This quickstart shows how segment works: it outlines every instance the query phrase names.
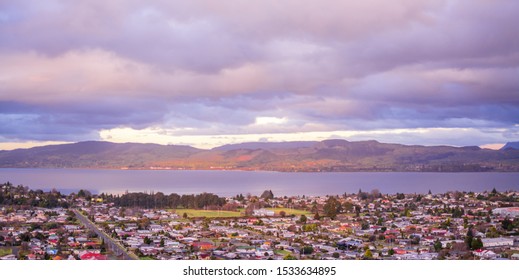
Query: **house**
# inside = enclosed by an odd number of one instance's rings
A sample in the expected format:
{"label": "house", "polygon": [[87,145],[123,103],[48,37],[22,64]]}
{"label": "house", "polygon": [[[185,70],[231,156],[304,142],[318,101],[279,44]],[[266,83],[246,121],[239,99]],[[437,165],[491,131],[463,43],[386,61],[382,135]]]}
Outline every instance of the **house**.
{"label": "house", "polygon": [[262,209],[257,209],[253,211],[253,215],[256,216],[274,216],[275,212],[271,210],[268,210],[264,208],[260,208]]}
{"label": "house", "polygon": [[515,217],[519,217],[519,207],[507,207],[505,208],[496,208],[492,210],[492,213],[496,215],[505,216]]}
{"label": "house", "polygon": [[485,248],[504,247],[509,247],[513,246],[514,242],[515,241],[511,238],[508,238],[501,237],[497,238],[483,238],[482,240],[484,249]]}
{"label": "house", "polygon": [[80,258],[82,260],[105,260],[108,258],[104,255],[100,255],[102,254],[89,252],[81,255]]}
{"label": "house", "polygon": [[214,245],[210,242],[193,242],[192,246],[200,250],[209,250],[214,249]]}
{"label": "house", "polygon": [[497,258],[498,255],[492,251],[488,250],[479,249],[474,251],[473,250],[473,254],[483,259],[493,259]]}

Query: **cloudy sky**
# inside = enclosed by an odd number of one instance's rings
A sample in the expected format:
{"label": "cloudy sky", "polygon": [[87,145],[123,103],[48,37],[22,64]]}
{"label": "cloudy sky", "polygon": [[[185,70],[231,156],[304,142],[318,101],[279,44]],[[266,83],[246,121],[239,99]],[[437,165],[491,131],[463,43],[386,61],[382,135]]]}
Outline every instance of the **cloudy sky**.
{"label": "cloudy sky", "polygon": [[353,140],[374,139],[383,142],[432,145],[483,145],[519,141],[519,0],[432,0],[354,1],[336,0],[188,1],[110,0],[44,1],[0,0],[0,149],[55,143],[95,140],[119,142],[151,142],[167,144],[187,144],[205,148],[228,143],[252,141],[320,140],[334,138]]}

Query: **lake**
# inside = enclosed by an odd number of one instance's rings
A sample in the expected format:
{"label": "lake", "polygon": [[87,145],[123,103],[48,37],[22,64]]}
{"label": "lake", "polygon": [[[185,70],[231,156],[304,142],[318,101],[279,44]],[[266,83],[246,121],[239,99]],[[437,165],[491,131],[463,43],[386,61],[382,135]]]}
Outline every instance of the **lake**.
{"label": "lake", "polygon": [[87,189],[95,193],[115,193],[152,191],[156,192],[185,194],[209,192],[224,196],[233,196],[240,193],[247,194],[259,195],[265,190],[270,188],[276,196],[283,195],[317,195],[355,193],[360,189],[364,191],[370,191],[376,189],[383,193],[426,193],[430,190],[434,193],[440,193],[453,190],[478,192],[495,188],[499,191],[512,190],[519,191],[519,173],[425,173],[403,172],[342,172],[320,173],[291,173],[260,171],[222,171],[180,170],[107,170],[85,169],[7,169],[0,169],[0,182],[9,181],[15,185],[23,185],[35,189],[49,190],[54,188],[64,193],[76,192],[80,189]]}

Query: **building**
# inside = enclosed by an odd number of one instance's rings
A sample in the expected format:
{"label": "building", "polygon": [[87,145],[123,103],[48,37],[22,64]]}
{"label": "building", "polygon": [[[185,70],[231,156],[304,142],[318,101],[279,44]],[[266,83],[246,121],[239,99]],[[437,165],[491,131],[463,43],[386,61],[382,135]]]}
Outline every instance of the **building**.
{"label": "building", "polygon": [[254,216],[274,216],[275,212],[271,210],[267,210],[267,209],[262,208],[260,209],[254,210],[253,213]]}
{"label": "building", "polygon": [[515,241],[511,238],[508,238],[501,237],[497,238],[484,238],[482,239],[483,247],[485,248],[504,247],[509,247],[513,246],[514,242]]}
{"label": "building", "polygon": [[505,208],[497,208],[492,210],[492,213],[496,215],[506,216],[515,217],[519,217],[519,207],[507,207]]}

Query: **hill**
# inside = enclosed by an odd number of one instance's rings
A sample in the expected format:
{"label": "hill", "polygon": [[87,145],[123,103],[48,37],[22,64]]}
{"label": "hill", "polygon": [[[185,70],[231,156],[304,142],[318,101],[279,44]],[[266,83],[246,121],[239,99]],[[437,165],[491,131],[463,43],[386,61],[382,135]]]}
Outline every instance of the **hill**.
{"label": "hill", "polygon": [[183,158],[200,151],[192,147],[186,146],[161,145],[155,144],[119,143],[92,141],[71,144],[52,145],[27,149],[19,149],[11,151],[0,151],[0,167],[34,167],[57,168],[120,168],[124,167],[131,168],[148,168],[152,162],[159,160],[165,160]]}
{"label": "hill", "polygon": [[232,170],[264,170],[294,172],[310,172],[401,171],[453,172],[508,171],[519,172],[519,150],[511,148],[496,151],[474,147],[428,146],[392,144],[380,143],[376,141],[364,141],[352,142],[344,140],[326,140],[319,142],[247,143],[221,146],[210,150],[198,149],[186,146],[126,143],[122,144],[92,141],[15,150],[11,151],[0,151],[0,167],[9,168],[31,167],[36,168],[115,168],[148,169],[158,168],[171,169]]}
{"label": "hill", "polygon": [[509,142],[505,144],[500,150],[505,150],[512,149],[519,150],[519,142]]}

